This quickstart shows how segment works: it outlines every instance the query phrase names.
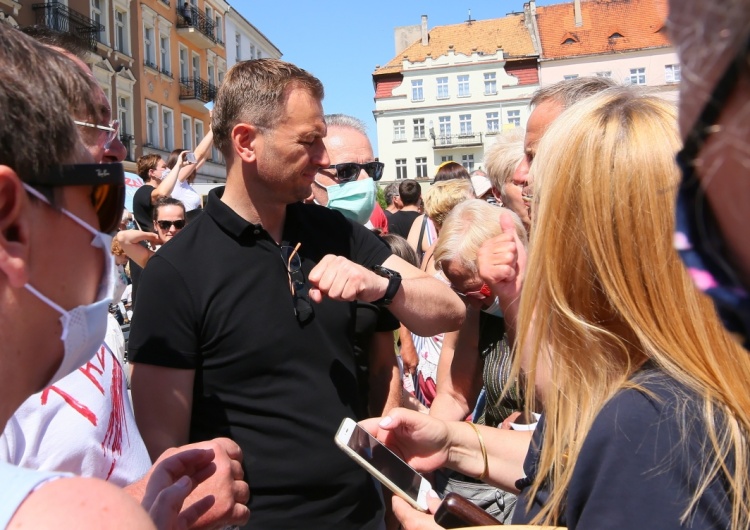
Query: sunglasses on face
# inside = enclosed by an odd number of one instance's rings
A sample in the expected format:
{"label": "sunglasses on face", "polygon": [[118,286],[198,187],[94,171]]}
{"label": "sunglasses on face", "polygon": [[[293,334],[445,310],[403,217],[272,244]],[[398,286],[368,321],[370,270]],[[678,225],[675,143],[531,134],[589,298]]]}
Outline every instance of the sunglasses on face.
{"label": "sunglasses on face", "polygon": [[104,149],[109,149],[109,148],[116,137],[119,130],[119,120],[114,120],[107,125],[102,125],[79,121],[73,121],[76,125],[84,127],[94,128],[100,131],[106,132],[105,141],[103,145]]}
{"label": "sunglasses on face", "polygon": [[39,189],[72,186],[92,186],[91,202],[99,220],[99,229],[105,233],[114,231],[120,223],[124,206],[125,193],[124,170],[121,163],[108,163],[106,164],[76,164],[59,166],[48,174],[33,177],[26,180],[26,184]]}
{"label": "sunglasses on face", "polygon": [[336,169],[336,178],[342,182],[348,182],[357,180],[361,170],[364,170],[373,181],[379,181],[383,175],[384,163],[380,162],[371,162],[363,164],[348,162],[328,166],[328,169]]}
{"label": "sunglasses on face", "polygon": [[160,229],[166,231],[170,229],[173,224],[176,230],[182,230],[185,226],[186,222],[183,218],[182,220],[176,220],[172,221],[168,220],[157,220],[156,223]]}

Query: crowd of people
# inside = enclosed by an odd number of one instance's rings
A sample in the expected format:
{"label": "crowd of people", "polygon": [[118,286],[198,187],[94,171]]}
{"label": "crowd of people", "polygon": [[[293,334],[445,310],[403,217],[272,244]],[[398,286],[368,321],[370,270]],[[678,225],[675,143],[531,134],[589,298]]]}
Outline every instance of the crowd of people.
{"label": "crowd of people", "polygon": [[[210,132],[189,160],[187,151],[140,157],[137,170],[145,183],[134,198],[134,227],[123,224],[124,152],[107,98],[82,60],[86,53],[59,35],[0,26],[0,269],[2,432],[0,439],[0,526],[9,527],[414,529],[441,528],[432,518],[443,494],[458,491],[502,522],[577,528],[746,528],[750,526],[749,247],[742,228],[748,196],[747,164],[750,9],[747,0],[689,1],[670,12],[669,27],[684,66],[679,108],[640,87],[625,87],[603,78],[578,78],[542,88],[533,96],[526,130],[500,134],[485,156],[484,170],[471,173],[452,161],[441,165],[429,187],[408,179],[385,187],[385,207],[377,205],[377,183],[390,168],[375,158],[365,125],[354,117],[323,113],[324,88],[317,78],[295,65],[271,58],[241,62],[230,69],[216,96]],[[433,483],[426,514],[386,490],[336,446],[332,436],[346,417],[354,418]],[[214,144],[226,160],[226,186],[214,189],[204,205],[190,183]],[[122,331],[107,309],[131,280],[136,287],[127,356],[133,369],[129,384]]]}

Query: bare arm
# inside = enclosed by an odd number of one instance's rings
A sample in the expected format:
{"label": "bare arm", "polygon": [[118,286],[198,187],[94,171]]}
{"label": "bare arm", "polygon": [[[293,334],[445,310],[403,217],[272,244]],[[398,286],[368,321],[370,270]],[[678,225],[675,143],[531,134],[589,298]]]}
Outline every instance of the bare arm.
{"label": "bare arm", "polygon": [[459,331],[445,335],[437,369],[437,393],[430,410],[430,415],[445,420],[464,420],[473,409],[482,386],[482,372],[484,363],[478,352],[479,334],[479,310],[470,306],[467,310],[467,317]]}
{"label": "bare arm", "polygon": [[418,363],[418,357],[411,333],[402,323],[399,330],[400,350],[400,354],[402,359],[404,374],[413,375],[416,371]]}
{"label": "bare arm", "polygon": [[176,369],[137,363],[133,363],[131,379],[131,389],[135,415],[138,427],[151,458],[155,460],[167,449],[184,445],[188,442],[192,404],[192,396],[195,370]]}
{"label": "bare arm", "polygon": [[395,351],[392,331],[374,332],[371,342],[369,356],[369,401],[368,406],[370,414],[377,415],[385,414],[391,409],[399,406],[401,395],[401,384]]}
{"label": "bare arm", "polygon": [[138,243],[144,241],[148,241],[149,243],[160,244],[161,242],[158,235],[154,233],[137,230],[121,230],[116,234],[115,239],[127,256],[139,265],[140,267],[145,268],[146,264],[150,258],[154,255],[154,251],[144,247]]}
{"label": "bare arm", "polygon": [[180,172],[185,164],[185,159],[184,161],[185,154],[189,151],[183,151],[179,155],[174,167],[170,171],[167,177],[163,178],[157,187],[155,187],[151,194],[151,201],[154,205],[159,198],[170,196],[177,182]]}
{"label": "bare arm", "polygon": [[213,145],[213,131],[209,128],[208,132],[201,141],[196,148],[194,152],[197,162],[195,165],[196,170],[200,168],[205,162],[208,158],[211,152],[211,149]]}

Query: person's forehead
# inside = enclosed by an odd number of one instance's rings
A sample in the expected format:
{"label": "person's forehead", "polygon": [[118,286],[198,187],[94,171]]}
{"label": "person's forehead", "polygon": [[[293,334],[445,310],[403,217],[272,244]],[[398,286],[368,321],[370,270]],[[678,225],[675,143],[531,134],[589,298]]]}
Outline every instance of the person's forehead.
{"label": "person's forehead", "polygon": [[555,100],[547,100],[538,105],[532,112],[527,123],[526,133],[524,139],[524,149],[530,149],[535,147],[549,126],[563,111],[563,107],[561,103]]}
{"label": "person's forehead", "polygon": [[323,136],[326,132],[326,126],[323,111],[322,102],[307,89],[299,86],[292,86],[287,88],[288,92],[283,105],[283,113],[279,120],[276,128],[287,127],[294,129],[295,132],[303,134],[308,131],[313,131]]}
{"label": "person's forehead", "polygon": [[347,162],[365,162],[374,160],[374,157],[371,145],[367,136],[353,128],[336,126],[331,126],[323,140],[329,155],[332,164]]}
{"label": "person's forehead", "polygon": [[176,205],[166,205],[158,208],[157,220],[172,220],[176,218],[183,218],[183,212],[182,208]]}

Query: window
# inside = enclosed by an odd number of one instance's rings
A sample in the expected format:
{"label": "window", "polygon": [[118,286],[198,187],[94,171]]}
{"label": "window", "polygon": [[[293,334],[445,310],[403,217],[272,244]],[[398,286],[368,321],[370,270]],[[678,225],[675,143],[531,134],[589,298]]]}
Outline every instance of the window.
{"label": "window", "polygon": [[251,43],[250,46],[250,59],[254,59],[256,58],[255,53],[255,48],[254,44]]}
{"label": "window", "polygon": [[666,83],[679,83],[681,80],[681,70],[679,64],[675,64],[671,65],[665,65],[665,79]]}
{"label": "window", "polygon": [[223,82],[225,74],[226,73],[222,70],[219,70],[218,73],[218,83],[219,85]]}
{"label": "window", "polygon": [[507,123],[516,127],[520,127],[520,110],[509,110],[507,113]]}
{"label": "window", "polygon": [[395,142],[402,141],[406,141],[405,124],[405,120],[394,120],[393,125],[394,126],[393,133],[394,134],[393,141]]}
{"label": "window", "polygon": [[183,115],[182,118],[182,149],[187,150],[192,150],[192,132],[191,117]]}
{"label": "window", "polygon": [[629,84],[636,85],[645,85],[646,83],[645,68],[633,68],[635,69],[630,69]]}
{"label": "window", "polygon": [[449,139],[451,135],[451,129],[450,116],[441,116],[438,118],[439,122],[439,134],[441,141],[442,139],[445,144],[445,140]]}
{"label": "window", "polygon": [[200,79],[201,77],[200,56],[196,54],[193,54],[192,59],[192,75],[194,79]]}
{"label": "window", "polygon": [[396,175],[396,179],[407,179],[407,166],[406,168],[407,160],[405,159],[395,159]]}
{"label": "window", "polygon": [[187,61],[188,63],[187,55],[188,57],[188,52],[187,48],[182,45],[179,45],[179,50],[180,76],[181,80],[187,80],[189,75],[188,72],[188,68]]}
{"label": "window", "polygon": [[459,119],[460,135],[463,136],[472,136],[472,129],[471,114],[463,114],[459,115]]}
{"label": "window", "polygon": [[484,74],[484,95],[493,95],[497,94],[496,72],[489,72]]}
{"label": "window", "polygon": [[611,78],[612,76],[612,72],[610,71],[598,71],[600,72],[596,72],[595,75],[597,77],[607,78]]}
{"label": "window", "polygon": [[[103,25],[102,9],[101,0],[92,0],[91,5],[91,18],[97,26]],[[107,44],[107,37],[106,26],[103,31],[97,32],[96,36],[96,40],[104,44]]]}
{"label": "window", "polygon": [[494,133],[499,131],[499,112],[486,112],[486,128],[488,133]]}
{"label": "window", "polygon": [[411,80],[412,94],[412,101],[424,101],[423,88],[423,80]]}
{"label": "window", "polygon": [[208,83],[213,86],[215,86],[215,69],[213,65],[209,63],[207,71],[208,75]]}
{"label": "window", "polygon": [[437,83],[437,99],[445,99],[449,97],[448,77],[440,77],[436,79]]}
{"label": "window", "polygon": [[472,154],[464,154],[466,155],[462,155],[462,166],[470,172],[474,170],[474,155]]}
{"label": "window", "polygon": [[145,65],[155,69],[157,68],[155,61],[156,61],[155,54],[154,27],[144,25],[144,63]]}
{"label": "window", "polygon": [[165,35],[160,35],[160,49],[161,71],[166,74],[171,75],[170,45],[169,40],[169,34]]}
{"label": "window", "polygon": [[416,178],[428,178],[427,169],[427,157],[415,157],[416,167]]}
{"label": "window", "polygon": [[146,142],[148,145],[153,147],[157,145],[159,141],[158,133],[158,126],[157,105],[147,101],[146,104]]}
{"label": "window", "polygon": [[453,160],[453,156],[451,155],[447,155],[445,156],[441,156],[441,163],[454,161]]}
{"label": "window", "polygon": [[564,75],[564,80],[570,80],[578,78],[580,76],[577,74],[570,74],[568,75]]}
{"label": "window", "polygon": [[128,27],[128,15],[126,12],[115,9],[115,50],[125,54],[129,56],[128,35],[129,34]]}
{"label": "window", "polygon": [[169,151],[174,150],[174,126],[173,111],[165,107],[162,107],[162,112],[163,140],[163,144],[164,150]]}
{"label": "window", "polygon": [[118,114],[117,114],[120,124],[120,134],[128,134],[131,132],[130,121],[130,102],[129,98],[123,97],[118,97]]}
{"label": "window", "polygon": [[458,97],[466,97],[470,96],[469,75],[458,75]]}
{"label": "window", "polygon": [[196,147],[204,137],[204,126],[202,122],[198,120],[195,120],[194,125],[195,137],[195,141]]}
{"label": "window", "polygon": [[424,118],[414,118],[413,121],[413,136],[415,140],[421,139],[425,139],[425,123]]}
{"label": "window", "polygon": [[217,40],[223,43],[223,32],[222,17],[218,15],[216,15],[215,20],[216,36]]}
{"label": "window", "polygon": [[240,61],[241,59],[241,36],[238,32],[235,36],[235,51],[236,61]]}

